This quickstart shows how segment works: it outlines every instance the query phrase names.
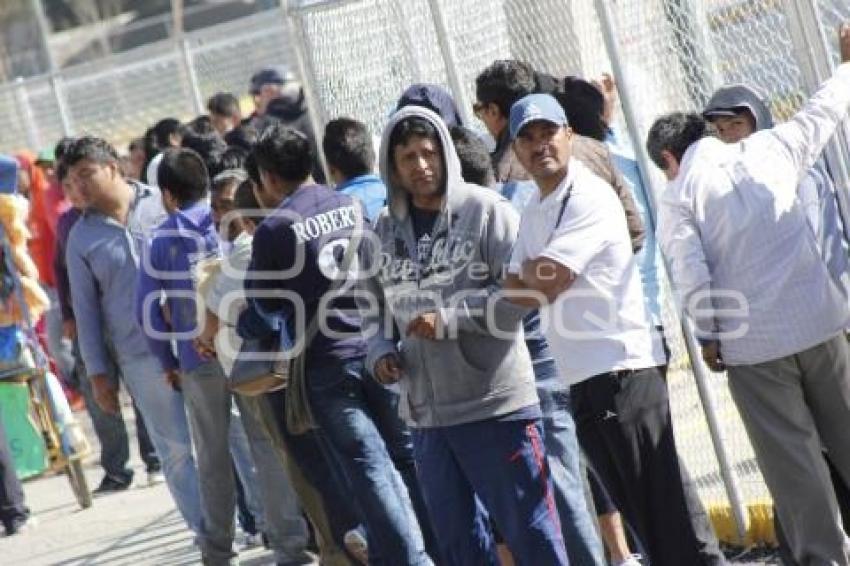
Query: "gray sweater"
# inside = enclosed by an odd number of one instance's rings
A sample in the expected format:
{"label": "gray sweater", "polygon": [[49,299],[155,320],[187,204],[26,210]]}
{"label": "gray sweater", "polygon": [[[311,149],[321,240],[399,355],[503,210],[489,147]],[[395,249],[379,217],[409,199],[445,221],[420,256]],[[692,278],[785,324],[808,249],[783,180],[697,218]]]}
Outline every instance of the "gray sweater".
{"label": "gray sweater", "polygon": [[[360,283],[366,295],[377,298],[378,309],[363,306],[364,327],[368,340],[367,367],[372,371],[380,358],[395,351],[401,354],[404,372],[401,381],[401,414],[415,427],[449,426],[502,416],[538,403],[532,365],[523,339],[522,318],[526,310],[505,301],[494,301],[505,264],[509,261],[520,219],[510,203],[495,192],[462,181],[459,162],[447,128],[437,115],[421,107],[406,107],[394,115],[385,131],[380,152],[381,175],[388,188],[388,205],[375,222],[376,239],[365,247],[364,256],[371,276]],[[425,118],[437,128],[442,142],[447,187],[443,206],[433,228],[432,251],[426,265],[420,265],[407,193],[391,181],[387,137],[398,122],[411,115]],[[398,342],[393,338],[392,324],[403,331],[417,315],[438,310],[445,323],[459,330],[445,339],[431,340],[403,336]],[[485,323],[483,314],[489,301],[494,302],[493,326]]]}

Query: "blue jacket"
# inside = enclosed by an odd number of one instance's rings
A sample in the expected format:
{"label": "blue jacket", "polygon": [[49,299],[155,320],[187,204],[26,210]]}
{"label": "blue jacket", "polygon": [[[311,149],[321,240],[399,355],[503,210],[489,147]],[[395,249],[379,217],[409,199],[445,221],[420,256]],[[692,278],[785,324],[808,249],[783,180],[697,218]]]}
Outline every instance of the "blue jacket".
{"label": "blue jacket", "polygon": [[661,260],[655,234],[655,223],[650,212],[651,208],[648,193],[648,188],[644,186],[637,163],[632,150],[612,130],[606,141],[613,157],[615,166],[621,172],[626,183],[631,192],[645,227],[645,239],[643,247],[635,254],[637,260],[647,308],[654,326],[662,325],[661,300],[661,276],[659,271],[661,267]]}
{"label": "blue jacket", "polygon": [[[136,318],[145,330],[151,351],[157,356],[164,370],[179,369],[184,372],[191,371],[203,363],[191,343],[197,328],[196,302],[194,292],[194,269],[198,261],[219,252],[219,243],[209,204],[201,200],[169,215],[168,219],[157,228],[150,243],[146,248],[145,269],[140,270],[135,306]],[[170,318],[167,323],[160,298],[164,296]],[[174,355],[171,346],[171,339],[176,340],[178,359]]]}
{"label": "blue jacket", "polygon": [[[357,217],[362,214],[361,208],[352,198],[323,186],[313,185],[299,188],[260,224],[254,236],[251,263],[247,273],[245,284],[246,291],[273,292],[279,296],[255,296],[248,299],[249,304],[265,316],[285,321],[291,337],[296,340],[300,339],[307,324],[317,312],[321,300],[332,283],[325,274],[334,260],[340,262]],[[322,315],[326,321],[328,329],[345,337],[326,336],[321,330],[308,346],[307,360],[333,359],[344,360],[365,356],[366,346],[360,331],[362,323],[353,297],[343,296],[330,301]],[[243,313],[238,329],[244,338],[246,326]],[[280,274],[273,278],[263,278],[261,274],[270,272]]]}
{"label": "blue jacket", "polygon": [[140,251],[156,226],[166,218],[158,189],[131,181],[130,186],[134,193],[126,226],[94,210],[86,211],[74,226],[69,235],[66,256],[74,312],[82,356],[88,376],[106,373],[110,365],[106,342],[113,344],[119,361],[151,355],[145,336],[135,317],[128,312],[135,298],[139,267]]}
{"label": "blue jacket", "polygon": [[371,221],[376,220],[380,212],[386,204],[387,198],[387,192],[386,187],[378,175],[368,174],[351,178],[341,184],[337,185],[336,190],[343,193],[356,198],[363,204],[367,218]]}

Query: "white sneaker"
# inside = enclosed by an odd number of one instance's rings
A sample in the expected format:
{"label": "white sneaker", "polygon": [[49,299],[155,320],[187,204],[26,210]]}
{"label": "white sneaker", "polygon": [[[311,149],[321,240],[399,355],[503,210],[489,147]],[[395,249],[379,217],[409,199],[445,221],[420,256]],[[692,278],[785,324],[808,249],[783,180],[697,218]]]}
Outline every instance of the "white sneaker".
{"label": "white sneaker", "polygon": [[639,554],[632,554],[621,561],[614,564],[614,566],[641,566],[641,560],[642,556]]}
{"label": "white sneaker", "polygon": [[345,548],[358,562],[364,566],[368,566],[368,543],[360,531],[356,529],[354,529],[347,532],[344,536],[344,544]]}
{"label": "white sneaker", "polygon": [[149,471],[147,475],[148,486],[154,486],[165,482],[164,475],[162,471]]}

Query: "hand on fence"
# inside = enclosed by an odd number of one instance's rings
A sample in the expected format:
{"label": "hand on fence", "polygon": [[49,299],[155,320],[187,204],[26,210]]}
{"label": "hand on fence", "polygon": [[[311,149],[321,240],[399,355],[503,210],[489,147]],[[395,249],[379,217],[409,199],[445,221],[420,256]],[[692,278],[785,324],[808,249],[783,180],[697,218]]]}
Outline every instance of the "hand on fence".
{"label": "hand on fence", "polygon": [[844,22],[839,28],[839,47],[842,63],[850,62],[850,22]]}
{"label": "hand on fence", "polygon": [[618,100],[618,95],[616,83],[613,77],[610,73],[602,73],[599,78],[593,81],[593,84],[599,89],[603,96],[604,101],[603,106],[603,119],[609,126],[613,120],[614,110]]}

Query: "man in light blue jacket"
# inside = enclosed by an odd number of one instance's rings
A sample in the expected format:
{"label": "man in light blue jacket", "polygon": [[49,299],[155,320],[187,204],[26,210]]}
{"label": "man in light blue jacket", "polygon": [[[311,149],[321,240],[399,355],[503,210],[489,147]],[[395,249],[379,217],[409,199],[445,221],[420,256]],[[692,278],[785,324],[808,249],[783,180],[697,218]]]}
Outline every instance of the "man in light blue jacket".
{"label": "man in light blue jacket", "polygon": [[161,460],[167,484],[178,507],[190,529],[199,534],[201,518],[198,482],[182,395],[177,389],[162,381],[159,362],[149,349],[142,329],[128,311],[134,300],[139,267],[140,249],[154,228],[166,218],[158,189],[122,178],[119,158],[114,148],[100,138],[84,137],[75,142],[64,158],[88,203],[88,208],[71,231],[66,253],[72,297],[82,357],[98,403],[105,411],[115,413],[120,410],[116,385],[107,376],[108,358],[106,343],[115,344],[115,356],[129,392],[136,402],[148,425],[150,437]]}

